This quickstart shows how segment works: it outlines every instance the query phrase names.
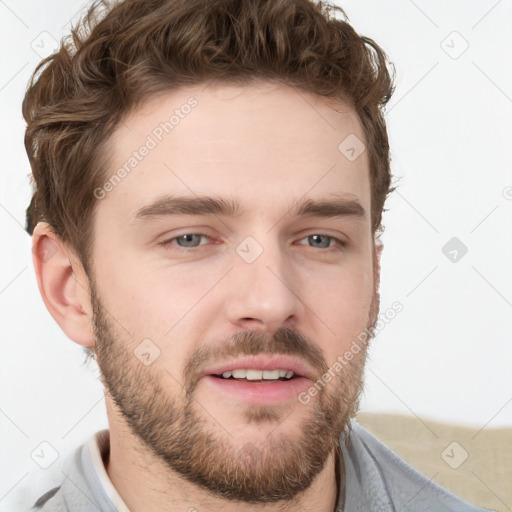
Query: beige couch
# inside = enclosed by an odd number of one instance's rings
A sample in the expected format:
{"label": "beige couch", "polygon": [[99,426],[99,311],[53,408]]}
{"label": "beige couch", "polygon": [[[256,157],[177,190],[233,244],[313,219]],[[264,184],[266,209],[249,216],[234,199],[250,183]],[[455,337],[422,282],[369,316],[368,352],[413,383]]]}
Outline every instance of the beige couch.
{"label": "beige couch", "polygon": [[425,475],[444,487],[470,502],[488,509],[506,512],[512,510],[512,428],[495,429],[488,427],[482,429],[446,424],[418,418],[391,414],[381,414],[359,413],[357,417],[358,422],[402,458]]}

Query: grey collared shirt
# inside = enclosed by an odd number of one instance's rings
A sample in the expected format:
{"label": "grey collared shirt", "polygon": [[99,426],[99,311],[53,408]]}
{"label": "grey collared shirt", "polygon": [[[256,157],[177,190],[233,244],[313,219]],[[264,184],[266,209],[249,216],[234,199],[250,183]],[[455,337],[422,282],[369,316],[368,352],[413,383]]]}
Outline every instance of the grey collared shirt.
{"label": "grey collared shirt", "polygon": [[[481,512],[487,510],[470,504],[446,490],[410,466],[353,419],[348,436],[340,443],[345,469],[345,489],[339,499],[339,512],[439,512],[443,511],[458,512]],[[29,486],[23,490],[23,502],[15,511],[39,512],[130,512],[108,477],[103,462],[109,449],[109,430],[102,430],[93,435],[88,442],[81,446],[59,467],[54,469],[42,493],[40,484],[37,491]]]}

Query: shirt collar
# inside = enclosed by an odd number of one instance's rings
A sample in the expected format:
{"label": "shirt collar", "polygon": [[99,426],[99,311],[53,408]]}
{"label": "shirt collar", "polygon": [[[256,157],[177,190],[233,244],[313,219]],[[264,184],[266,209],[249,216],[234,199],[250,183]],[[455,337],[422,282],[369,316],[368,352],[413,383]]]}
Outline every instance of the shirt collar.
{"label": "shirt collar", "polygon": [[111,481],[105,468],[105,464],[110,454],[110,434],[107,428],[96,433],[90,437],[86,445],[86,449],[96,475],[104,493],[109,498],[117,512],[131,512],[128,508]]}

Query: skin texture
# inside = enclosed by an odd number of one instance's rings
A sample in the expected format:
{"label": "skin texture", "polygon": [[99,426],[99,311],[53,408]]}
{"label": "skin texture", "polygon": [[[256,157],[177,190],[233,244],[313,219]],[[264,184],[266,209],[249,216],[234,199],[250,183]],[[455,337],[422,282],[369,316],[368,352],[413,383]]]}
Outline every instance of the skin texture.
{"label": "skin texture", "polygon": [[[157,127],[192,96],[198,103],[148,153],[124,179],[99,199],[94,217],[93,276],[86,276],[75,253],[57,238],[46,223],[39,223],[34,232],[34,263],[40,291],[48,309],[70,339],[94,350],[105,386],[111,443],[107,472],[131,511],[196,510],[297,510],[297,502],[306,510],[334,510],[337,494],[333,446],[357,408],[366,353],[366,346],[306,405],[294,397],[276,403],[256,405],[213,388],[200,372],[241,355],[288,354],[308,366],[311,386],[377,318],[380,246],[371,233],[369,168],[366,150],[352,162],[337,147],[351,134],[364,141],[363,130],[352,108],[279,84],[265,82],[242,86],[217,83],[174,90],[149,100],[124,119],[106,146],[110,176],[140,148]],[[211,215],[158,216],[142,222],[134,219],[136,211],[165,194],[227,198],[239,202],[243,211],[235,216]],[[339,196],[358,201],[367,214],[363,217],[296,217],[289,212],[301,199],[332,200]],[[179,247],[177,238],[187,234],[206,234],[187,239],[188,247]],[[259,255],[250,263],[241,256],[240,247]],[[142,345],[152,364],[143,364],[136,356]]]}

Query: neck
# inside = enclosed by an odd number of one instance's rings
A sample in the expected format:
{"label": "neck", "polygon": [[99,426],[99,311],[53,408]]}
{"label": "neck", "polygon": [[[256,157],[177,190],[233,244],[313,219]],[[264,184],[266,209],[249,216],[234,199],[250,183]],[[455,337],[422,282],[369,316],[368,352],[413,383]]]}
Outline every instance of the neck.
{"label": "neck", "polygon": [[294,500],[259,504],[230,501],[213,495],[186,480],[167,466],[147,449],[140,439],[133,435],[119,413],[114,414],[108,403],[107,408],[109,420],[110,440],[110,453],[106,466],[107,473],[117,491],[131,512],[160,512],[173,510],[196,511],[206,512],[211,511],[235,512],[262,511],[266,512],[295,510],[299,509],[332,512],[336,509],[339,491],[338,482],[344,482],[343,460],[340,455],[340,463],[336,469],[336,453],[331,453],[323,469],[313,481],[310,487],[299,494]]}

